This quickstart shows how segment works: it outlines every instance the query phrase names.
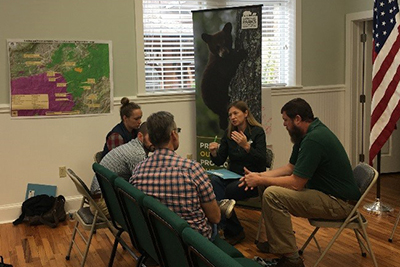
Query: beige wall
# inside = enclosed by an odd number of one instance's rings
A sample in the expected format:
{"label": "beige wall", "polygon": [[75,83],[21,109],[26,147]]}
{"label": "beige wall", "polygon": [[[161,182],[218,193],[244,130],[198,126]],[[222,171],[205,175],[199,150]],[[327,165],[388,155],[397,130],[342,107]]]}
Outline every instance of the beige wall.
{"label": "beige wall", "polygon": [[371,11],[371,14],[373,9],[374,0],[351,0],[349,1],[345,1],[345,12],[348,13],[353,13],[363,11]]}
{"label": "beige wall", "polygon": [[344,64],[345,50],[345,20],[344,3],[349,0],[302,0],[302,82],[304,86],[311,86],[337,84],[344,84],[345,70]]}
{"label": "beige wall", "polygon": [[311,86],[341,84],[345,84],[345,14],[363,11],[368,11],[373,9],[373,0],[301,0],[302,6],[302,63],[302,86]]}
{"label": "beige wall", "polygon": [[135,95],[137,91],[136,84],[136,57],[134,28],[134,0],[117,0],[113,1],[105,0],[69,0],[65,1],[57,0],[0,0],[0,104],[9,104],[9,75],[8,56],[6,46],[6,39],[71,40],[111,40],[113,48],[114,86],[114,92],[116,96]]}
{"label": "beige wall", "polygon": [[[48,184],[57,186],[57,193],[65,196],[69,204],[66,209],[76,209],[79,200],[76,189],[69,178],[59,178],[58,170],[59,166],[66,166],[74,171],[90,186],[93,175],[91,168],[94,153],[102,150],[105,140],[105,135],[119,120],[119,106],[115,105],[113,115],[66,118],[40,119],[11,119],[7,111],[0,112],[0,126],[1,143],[0,156],[1,172],[0,177],[1,181],[0,192],[0,223],[16,219],[19,215],[21,203],[24,199],[28,183]],[[176,123],[183,129],[180,135],[180,146],[177,153],[185,157],[189,154],[195,154],[195,121],[191,118],[195,118],[195,108],[194,99],[186,99],[185,101],[175,100],[165,102],[137,101],[142,107],[145,118],[154,111],[167,110],[174,114]]]}

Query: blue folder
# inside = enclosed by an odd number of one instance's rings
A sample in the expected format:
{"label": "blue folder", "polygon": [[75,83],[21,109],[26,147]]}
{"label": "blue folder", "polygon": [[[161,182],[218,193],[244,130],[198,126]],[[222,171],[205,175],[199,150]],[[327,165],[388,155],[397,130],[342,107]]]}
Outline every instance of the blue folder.
{"label": "blue folder", "polygon": [[226,169],[218,169],[214,170],[208,170],[207,173],[218,176],[219,177],[223,179],[238,179],[242,177],[243,176],[236,173],[235,173]]}
{"label": "blue folder", "polygon": [[25,199],[27,199],[33,196],[44,194],[51,196],[56,196],[56,191],[57,187],[53,185],[36,184],[28,183],[26,193]]}

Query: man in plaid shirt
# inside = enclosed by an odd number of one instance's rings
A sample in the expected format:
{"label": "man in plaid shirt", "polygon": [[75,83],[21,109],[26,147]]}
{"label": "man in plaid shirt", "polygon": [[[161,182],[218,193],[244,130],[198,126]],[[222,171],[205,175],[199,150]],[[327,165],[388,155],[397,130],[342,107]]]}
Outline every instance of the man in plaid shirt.
{"label": "man in plaid shirt", "polygon": [[147,124],[150,140],[155,147],[154,153],[136,166],[130,179],[130,183],[145,193],[158,199],[164,204],[187,221],[191,227],[207,238],[212,239],[216,233],[212,233],[212,228],[211,224],[215,224],[219,223],[221,216],[221,212],[215,197],[212,186],[205,171],[198,162],[181,157],[174,152],[179,146],[179,133],[181,129],[177,127],[172,114],[165,111],[160,111],[149,116],[147,120]]}

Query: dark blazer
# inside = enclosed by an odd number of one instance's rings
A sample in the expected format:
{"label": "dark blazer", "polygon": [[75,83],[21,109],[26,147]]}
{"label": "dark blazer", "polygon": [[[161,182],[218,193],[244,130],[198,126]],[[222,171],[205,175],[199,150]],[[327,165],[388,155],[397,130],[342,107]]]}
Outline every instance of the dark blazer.
{"label": "dark blazer", "polygon": [[233,140],[227,137],[227,129],[225,132],[220,144],[216,157],[214,157],[210,154],[211,159],[213,163],[217,165],[221,165],[228,159],[229,164],[228,169],[236,173],[243,175],[244,171],[243,167],[245,167],[251,171],[258,172],[262,172],[266,170],[266,136],[264,131],[261,127],[248,125],[244,133],[246,135],[248,142],[251,142],[251,147],[249,153],[248,153]]}

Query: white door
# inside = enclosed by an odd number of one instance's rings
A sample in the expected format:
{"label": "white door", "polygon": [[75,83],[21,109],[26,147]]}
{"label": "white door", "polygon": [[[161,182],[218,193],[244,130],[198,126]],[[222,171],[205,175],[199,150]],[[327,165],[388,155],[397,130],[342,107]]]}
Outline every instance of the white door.
{"label": "white door", "polygon": [[[364,121],[362,137],[360,138],[359,142],[363,142],[362,147],[365,154],[365,162],[369,162],[369,143],[370,125],[371,103],[372,73],[372,28],[373,24],[372,20],[364,22],[365,26],[366,40],[365,46],[360,55],[362,58],[359,60],[360,64],[364,64],[364,75],[361,75],[361,79],[364,81],[361,85],[364,83],[365,105],[359,104],[360,109],[365,109],[357,113],[364,117]],[[400,172],[400,129],[396,129],[381,150],[381,173],[385,173]],[[375,158],[374,162],[374,166],[377,167],[376,165],[377,160]],[[398,122],[396,126],[400,126],[400,122]],[[362,95],[362,87],[360,90]]]}

